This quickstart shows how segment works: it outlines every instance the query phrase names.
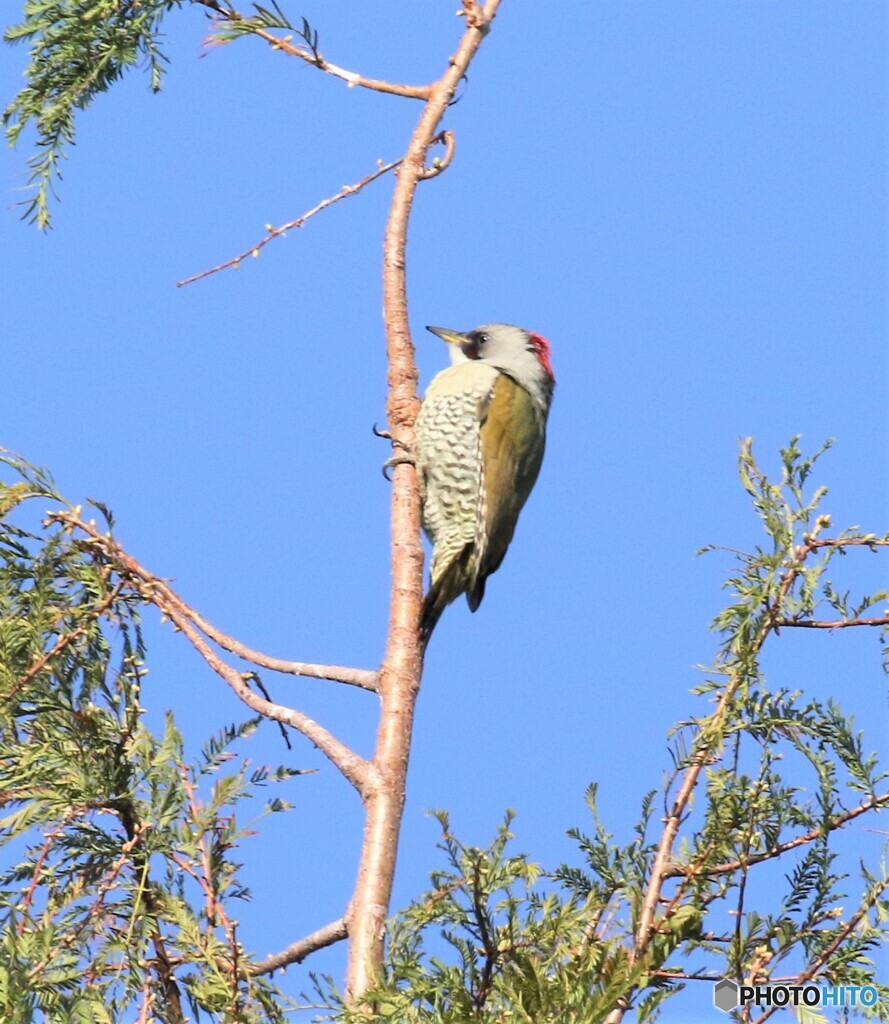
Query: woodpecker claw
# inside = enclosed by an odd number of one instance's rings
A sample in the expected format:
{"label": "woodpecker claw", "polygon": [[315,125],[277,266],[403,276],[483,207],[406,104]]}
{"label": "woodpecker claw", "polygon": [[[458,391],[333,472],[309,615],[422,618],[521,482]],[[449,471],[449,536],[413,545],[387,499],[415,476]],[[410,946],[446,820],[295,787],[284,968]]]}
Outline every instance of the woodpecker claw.
{"label": "woodpecker claw", "polygon": [[389,431],[380,431],[375,423],[371,430],[375,436],[384,439],[389,440],[394,447],[399,448],[406,452],[409,452],[409,446],[404,442],[397,438],[393,437]]}
{"label": "woodpecker claw", "polygon": [[382,468],[383,477],[389,482],[393,479],[389,472],[397,466],[403,464],[416,465],[412,452],[406,443],[395,437],[388,431],[379,429],[376,423],[372,427],[373,434],[377,437],[389,440],[394,449],[400,449],[403,454],[393,454],[384,464]]}
{"label": "woodpecker claw", "polygon": [[392,482],[391,470],[401,464],[416,465],[413,455],[407,452],[406,446],[399,443],[401,447],[405,449],[405,454],[393,455],[383,464],[382,471],[384,477],[388,482]]}

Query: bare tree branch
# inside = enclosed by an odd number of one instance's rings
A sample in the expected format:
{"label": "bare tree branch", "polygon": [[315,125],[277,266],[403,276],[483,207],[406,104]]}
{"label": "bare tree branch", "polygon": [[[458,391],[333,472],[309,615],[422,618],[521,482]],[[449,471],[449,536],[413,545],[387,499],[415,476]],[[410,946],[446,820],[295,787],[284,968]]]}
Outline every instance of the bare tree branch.
{"label": "bare tree branch", "polygon": [[110,535],[100,533],[94,523],[85,521],[74,513],[56,512],[48,518],[65,523],[80,530],[101,546],[106,555],[116,564],[126,569],[128,578],[140,580],[139,591],[153,603],[158,603],[150,593],[154,590],[166,604],[172,605],[207,637],[229,652],[259,667],[286,674],[338,682],[376,692],[378,675],[377,671],[341,666],[307,663],[277,658],[258,652],[214,627],[198,612],[187,604],[170,586],[166,581],[150,572],[120,546]]}
{"label": "bare tree branch", "polygon": [[245,704],[260,715],[293,727],[313,743],[332,762],[363,797],[375,775],[372,764],[354,752],[326,729],[301,711],[274,703],[254,693],[245,680],[243,675],[216,655],[204,638],[184,615],[174,606],[155,593],[151,599],[184,634],[207,663],[232,689]]}
{"label": "bare tree branch", "polygon": [[[420,541],[420,503],[416,468],[405,461],[394,467],[391,515],[391,558],[392,574],[387,645],[380,673],[381,711],[373,762],[380,784],[367,792],[364,838],[356,883],[347,919],[350,942],[346,987],[351,999],[358,1001],[373,983],[382,966],[384,926],[391,898],[415,706],[422,670],[422,654],[418,627],[422,597],[423,550]],[[501,0],[489,0],[482,6],[474,0],[462,0],[467,29],[442,78],[433,85],[398,172],[384,239],[383,276],[383,303],[388,365],[387,417],[392,441],[405,451],[413,451],[415,422],[419,406],[417,391],[418,376],[409,326],[405,269],[408,224],[418,182],[424,178],[427,152],[436,138],[440,122],[495,16]]]}
{"label": "bare tree branch", "polygon": [[[321,201],[302,215],[276,228],[267,225],[267,234],[254,245],[235,256],[204,271],[177,282],[177,287],[182,287],[195,282],[232,267],[239,269],[242,262],[249,258],[258,258],[261,249],[276,238],[286,236],[287,231],[301,228],[310,219],[325,209],[346,198],[359,192],[374,181],[395,170],[402,164],[402,158],[388,163],[378,162],[378,169],[354,184],[343,186],[340,192]],[[425,168],[421,176],[425,179],[435,177],[449,166],[455,153],[455,140],[452,132],[446,131],[436,136],[432,143],[442,142],[445,146],[445,154],[440,158],[436,158],[430,167]]]}
{"label": "bare tree branch", "polygon": [[282,951],[250,965],[246,973],[252,976],[267,974],[295,963],[300,963],[314,952],[348,938],[348,932],[344,918],[339,918],[295,942]]}
{"label": "bare tree branch", "polygon": [[[377,693],[378,673],[374,670],[332,665],[299,662],[273,657],[254,650],[212,626],[203,616],[184,602],[169,586],[166,582],[155,578],[153,585],[163,593],[198,629],[224,649],[257,666],[285,674],[343,683]],[[146,583],[152,583],[151,579],[146,579]]]}
{"label": "bare tree branch", "polygon": [[789,627],[823,629],[837,629],[862,626],[884,626],[889,625],[889,616],[869,618],[857,618],[841,620],[817,620],[795,619],[783,619],[776,621],[775,625],[779,628]]}
{"label": "bare tree branch", "polygon": [[376,772],[371,763],[358,755],[322,726],[300,711],[270,701],[251,690],[243,674],[222,660],[209,645],[197,627],[184,612],[179,602],[168,599],[169,588],[124,551],[111,536],[101,534],[93,523],[84,522],[77,512],[54,512],[48,517],[84,532],[89,538],[84,542],[102,553],[146,600],[158,607],[186,637],[211,668],[225,681],[245,704],[260,715],[292,727],[301,733],[321,750],[363,797],[375,778]]}
{"label": "bare tree branch", "polygon": [[230,267],[238,269],[245,259],[258,257],[261,249],[274,239],[285,235],[288,230],[300,228],[312,217],[343,199],[358,193],[369,184],[398,167],[402,161],[397,160],[386,164],[380,162],[377,170],[354,184],[344,186],[338,193],[323,200],[299,217],[276,228],[267,225],[267,234],[258,242],[238,255],[204,271],[177,282],[177,287],[181,287],[205,278]]}
{"label": "bare tree branch", "polygon": [[[303,61],[346,82],[350,88],[359,87],[378,92],[414,99],[427,100],[433,87],[428,85],[407,85],[369,78],[338,66],[326,60],[318,51],[293,45],[289,37],[278,37],[273,33],[254,26],[252,33],[267,42],[271,47]],[[249,20],[233,8],[227,7],[215,0],[196,0],[196,2],[212,10],[221,20],[231,22],[245,22]]]}
{"label": "bare tree branch", "polygon": [[806,539],[806,546],[811,550],[828,547],[842,548],[858,546],[865,546],[872,549],[882,546],[889,546],[889,537],[879,537],[874,534],[861,537],[840,538],[827,538],[819,539],[813,536]]}
{"label": "bare tree branch", "polygon": [[889,804],[889,792],[870,798],[858,806],[835,817],[825,826],[819,827],[776,846],[769,850],[749,856],[743,860],[735,860],[722,863],[709,868],[704,868],[695,865],[689,866],[674,864],[665,869],[663,877],[667,878],[700,875],[711,877],[732,873],[742,868],[774,859],[793,849],[809,844],[826,834],[841,828],[850,821],[868,812]]}

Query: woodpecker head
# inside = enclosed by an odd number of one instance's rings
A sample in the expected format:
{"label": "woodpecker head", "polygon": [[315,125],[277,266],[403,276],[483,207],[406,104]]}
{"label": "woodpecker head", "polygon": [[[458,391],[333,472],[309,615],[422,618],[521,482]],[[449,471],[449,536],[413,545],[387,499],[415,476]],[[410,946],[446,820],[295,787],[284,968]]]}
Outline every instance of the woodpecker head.
{"label": "woodpecker head", "polygon": [[465,333],[432,326],[426,328],[449,344],[452,364],[475,360],[486,363],[507,374],[528,391],[546,413],[551,399],[555,381],[550,361],[550,347],[545,338],[516,326],[499,323],[490,323]]}

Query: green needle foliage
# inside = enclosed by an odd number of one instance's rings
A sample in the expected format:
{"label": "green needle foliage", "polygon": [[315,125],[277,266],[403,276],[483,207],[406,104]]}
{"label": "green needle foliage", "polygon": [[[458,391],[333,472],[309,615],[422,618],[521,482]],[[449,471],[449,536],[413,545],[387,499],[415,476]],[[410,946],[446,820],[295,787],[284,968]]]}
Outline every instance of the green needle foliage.
{"label": "green needle foliage", "polygon": [[[853,530],[831,535],[822,488],[809,493],[808,482],[818,456],[804,457],[795,439],[781,454],[781,479],[774,483],[757,466],[749,443],[742,446],[739,473],[767,537],[753,552],[736,552],[727,606],[717,617],[718,653],[695,692],[701,707],[673,730],[670,768],[660,789],[643,795],[638,823],[626,841],[615,839],[598,816],[595,785],[587,793],[591,822],[570,832],[578,847],[574,862],[546,871],[511,848],[510,815],[486,850],[462,845],[441,812],[443,869],[432,873],[432,888],[391,922],[384,974],[361,1007],[349,1006],[330,978],[316,978],[316,1006],[328,1020],[401,1024],[592,1024],[655,1020],[664,1002],[691,986],[728,978],[758,986],[778,981],[877,986],[882,1001],[852,1013],[889,1021],[889,991],[880,984],[873,957],[888,937],[889,870],[873,856],[856,866],[839,839],[889,804],[889,780],[850,717],[837,705],[767,681],[762,651],[792,630],[869,627],[886,641],[886,592],[852,596],[827,576],[838,555],[882,551],[889,538]],[[257,719],[224,729],[191,758],[170,716],[158,736],[144,726],[145,654],[139,617],[147,598],[95,540],[77,534],[49,477],[6,453],[11,482],[0,485],[0,1020],[14,1024],[207,1020],[236,1024],[290,1019],[291,1003],[250,963],[232,908],[246,895],[233,854],[247,834],[233,812],[257,787],[298,774],[291,768],[254,768],[234,749],[248,741]],[[58,507],[41,523],[27,525],[34,501]],[[763,1020],[749,1008],[734,1015],[738,1021]],[[266,811],[286,809],[284,800],[271,800]],[[806,1024],[825,1019],[807,1008]]]}
{"label": "green needle foliage", "polygon": [[27,84],[2,113],[8,143],[14,146],[25,126],[32,122],[38,134],[37,153],[29,160],[31,196],[23,202],[23,217],[44,229],[50,223],[49,200],[54,181],[61,177],[60,164],[67,146],[75,141],[75,115],[122,76],[127,69],[141,64],[148,69],[152,91],[159,91],[166,61],[159,47],[161,20],[166,12],[181,5],[182,0],[26,0],[23,21],[6,29],[4,39],[10,43],[27,42],[30,46],[30,62],[26,71]]}
{"label": "green needle foliage", "polygon": [[[233,905],[249,896],[232,855],[249,833],[237,821],[234,809],[260,786],[298,774],[294,769],[254,767],[233,749],[257,729],[257,719],[224,729],[190,762],[171,714],[158,736],[144,725],[145,654],[139,619],[141,602],[110,565],[51,517],[36,529],[18,525],[28,501],[62,503],[47,476],[6,453],[0,458],[18,479],[0,486],[0,1018],[6,1024],[96,1024],[140,1020],[182,1021],[186,1012],[225,1022],[282,1022],[287,1004],[272,984],[249,973],[249,959],[238,939]],[[287,809],[280,798],[267,804],[266,811]]]}
{"label": "green needle foliage", "polygon": [[[806,698],[802,691],[770,687],[761,667],[762,646],[796,623],[809,630],[826,608],[833,620],[857,619],[874,604],[886,605],[887,593],[842,598],[825,575],[834,557],[858,548],[878,551],[889,539],[852,530],[824,539],[831,520],[820,510],[825,488],[808,495],[805,487],[819,455],[804,457],[795,438],[781,454],[782,478],[775,484],[757,467],[749,441],[741,447],[739,474],[769,539],[750,553],[737,552],[738,567],[727,582],[731,602],[713,623],[721,638],[717,656],[697,694],[711,704],[673,731],[672,766],[659,797],[655,790],[642,797],[640,819],[628,843],[617,842],[597,817],[595,785],[587,793],[593,829],[572,831],[580,861],[545,873],[525,856],[509,854],[509,818],[487,850],[465,847],[452,837],[446,816],[440,815],[447,869],[433,875],[433,888],[395,920],[385,977],[374,997],[373,1012],[343,1010],[343,1020],[449,1024],[463,1021],[592,1024],[614,1020],[615,1007],[642,1022],[654,1020],[664,1001],[692,985],[729,978],[748,984],[823,982],[832,985],[876,985],[882,999],[853,1013],[889,1021],[889,989],[881,983],[872,957],[886,943],[889,918],[889,871],[884,864],[860,865],[855,878],[835,842],[842,827],[889,804],[888,777],[838,704]],[[673,824],[677,835],[665,846],[664,831]],[[810,1024],[825,1018],[807,1009]],[[755,1020],[748,1008],[735,1019]],[[330,1005],[339,1005],[328,982]]]}
{"label": "green needle foliage", "polygon": [[163,17],[173,10],[187,5],[203,7],[215,20],[216,27],[207,40],[223,44],[241,36],[280,30],[298,38],[304,46],[304,59],[321,64],[317,33],[304,18],[296,27],[273,0],[269,7],[253,4],[253,15],[243,16],[225,0],[25,0],[23,21],[6,29],[3,38],[8,44],[28,43],[31,57],[25,73],[27,84],[4,110],[2,119],[8,144],[15,146],[25,127],[31,124],[37,134],[37,151],[29,160],[28,198],[22,201],[23,218],[45,229],[51,222],[50,198],[55,196],[55,182],[61,178],[61,163],[75,139],[76,116],[131,69],[138,66],[147,69],[151,91],[159,92],[168,62],[161,48]]}

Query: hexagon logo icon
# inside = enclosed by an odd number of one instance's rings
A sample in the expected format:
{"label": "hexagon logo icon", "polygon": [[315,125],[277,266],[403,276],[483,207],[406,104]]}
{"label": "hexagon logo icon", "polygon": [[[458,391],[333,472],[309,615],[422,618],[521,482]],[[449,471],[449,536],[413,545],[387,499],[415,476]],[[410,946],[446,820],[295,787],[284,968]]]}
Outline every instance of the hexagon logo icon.
{"label": "hexagon logo icon", "polygon": [[713,998],[714,1006],[724,1012],[729,1012],[738,1005],[738,986],[734,981],[727,979],[723,979],[716,983],[714,987]]}

